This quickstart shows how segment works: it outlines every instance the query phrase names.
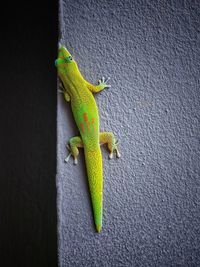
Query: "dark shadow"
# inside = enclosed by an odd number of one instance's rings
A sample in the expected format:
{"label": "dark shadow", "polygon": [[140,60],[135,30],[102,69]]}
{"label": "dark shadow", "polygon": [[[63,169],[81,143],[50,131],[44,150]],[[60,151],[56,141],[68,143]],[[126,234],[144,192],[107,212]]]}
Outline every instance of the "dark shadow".
{"label": "dark shadow", "polygon": [[31,4],[27,3],[15,8],[10,2],[5,12],[8,15],[4,26],[5,31],[2,35],[3,43],[1,62],[0,117],[1,124],[0,139],[0,219],[0,265],[5,267],[9,266],[30,267],[52,267],[57,266],[57,242],[56,187],[56,84],[56,69],[53,64],[57,54],[58,10],[58,3],[54,1],[43,1],[43,7],[39,1],[35,1]]}

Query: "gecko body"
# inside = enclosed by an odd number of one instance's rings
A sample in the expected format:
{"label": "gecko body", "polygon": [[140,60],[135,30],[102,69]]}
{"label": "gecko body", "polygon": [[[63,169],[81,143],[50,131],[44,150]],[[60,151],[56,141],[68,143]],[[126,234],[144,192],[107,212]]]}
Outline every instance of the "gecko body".
{"label": "gecko body", "polygon": [[69,141],[67,147],[70,153],[65,160],[67,163],[71,155],[74,157],[74,164],[77,164],[77,158],[79,153],[78,148],[83,147],[86,165],[89,186],[93,210],[95,224],[97,232],[100,232],[102,227],[103,191],[103,182],[102,159],[100,144],[107,144],[110,152],[109,158],[113,158],[113,152],[116,152],[116,156],[120,157],[114,135],[110,132],[104,132],[100,133],[99,128],[99,120],[98,109],[93,94],[98,92],[111,85],[107,85],[108,78],[106,81],[103,77],[101,81],[100,79],[98,85],[92,85],[84,79],[80,72],[77,64],[65,46],[60,46],[58,53],[58,58],[55,63],[58,71],[58,75],[63,85],[63,94],[66,101],[70,101],[73,114],[75,121],[80,133],[80,136],[72,137]]}

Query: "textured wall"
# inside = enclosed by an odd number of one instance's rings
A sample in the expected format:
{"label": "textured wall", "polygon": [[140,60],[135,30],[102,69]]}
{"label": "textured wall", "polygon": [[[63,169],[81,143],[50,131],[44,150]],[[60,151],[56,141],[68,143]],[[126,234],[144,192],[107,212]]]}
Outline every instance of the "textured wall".
{"label": "textured wall", "polygon": [[104,169],[104,206],[103,229],[101,234],[95,234],[87,184],[83,153],[80,154],[78,167],[73,165],[72,161],[67,165],[63,161],[66,154],[65,143],[70,137],[78,133],[69,107],[59,94],[58,98],[58,134],[57,157],[58,214],[59,254],[60,266],[200,266],[200,178],[199,122],[200,116],[199,104],[200,46],[200,1],[141,1],[120,1],[64,0],[61,5],[60,16],[61,42],[74,52],[81,71],[88,80],[94,83],[103,75],[111,77],[112,87],[95,96],[100,111],[100,126],[102,131],[113,131],[120,141],[121,159],[108,160],[106,150],[102,148]]}

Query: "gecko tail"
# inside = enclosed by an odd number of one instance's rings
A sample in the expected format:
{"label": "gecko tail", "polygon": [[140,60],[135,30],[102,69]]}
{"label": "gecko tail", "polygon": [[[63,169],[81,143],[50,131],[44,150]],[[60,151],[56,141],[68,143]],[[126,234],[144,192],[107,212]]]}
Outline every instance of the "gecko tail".
{"label": "gecko tail", "polygon": [[90,149],[84,148],[84,149],[86,164],[88,179],[89,186],[90,192],[93,211],[94,221],[96,229],[97,232],[100,233],[102,228],[103,205],[103,185],[102,164],[102,157],[100,147],[92,151]]}
{"label": "gecko tail", "polygon": [[100,233],[102,228],[102,226],[98,225],[96,225],[96,229],[98,233]]}

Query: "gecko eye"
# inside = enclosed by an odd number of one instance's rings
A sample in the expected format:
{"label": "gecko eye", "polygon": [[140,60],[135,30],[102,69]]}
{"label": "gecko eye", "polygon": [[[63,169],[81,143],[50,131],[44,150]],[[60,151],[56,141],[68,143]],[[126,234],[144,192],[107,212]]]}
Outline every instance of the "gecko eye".
{"label": "gecko eye", "polygon": [[66,58],[65,59],[66,62],[68,63],[72,61],[73,59],[71,55]]}

